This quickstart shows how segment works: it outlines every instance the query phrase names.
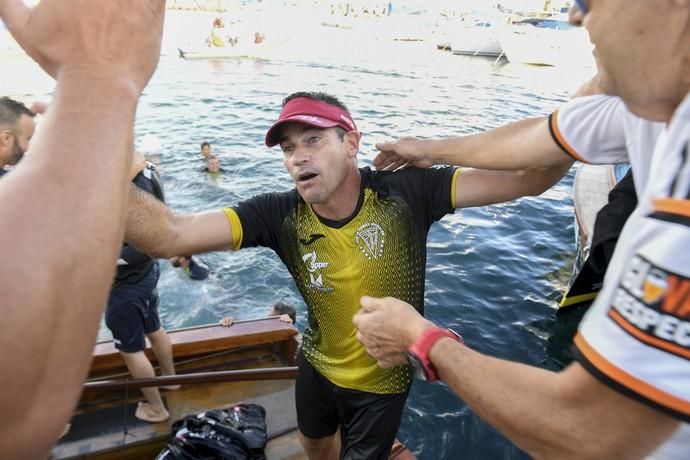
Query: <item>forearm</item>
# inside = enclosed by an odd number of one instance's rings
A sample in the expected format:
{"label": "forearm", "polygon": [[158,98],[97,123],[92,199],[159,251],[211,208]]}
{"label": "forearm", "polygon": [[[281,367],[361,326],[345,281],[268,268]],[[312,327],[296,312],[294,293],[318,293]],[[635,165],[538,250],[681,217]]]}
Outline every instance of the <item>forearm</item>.
{"label": "forearm", "polygon": [[230,225],[224,213],[220,210],[184,215],[173,214],[169,208],[151,195],[132,185],[129,192],[125,234],[125,241],[145,253],[155,257],[166,258],[181,255],[188,255],[223,249],[232,248],[232,237]]}
{"label": "forearm", "polygon": [[[39,426],[54,433],[62,429],[57,421],[67,419],[77,400],[89,365],[94,341],[122,239],[122,219],[127,173],[131,156],[132,133],[138,93],[126,82],[80,74],[61,76],[53,101],[22,163],[0,183],[0,221],[5,223],[0,243],[3,256],[13,262],[0,266],[1,289],[3,293],[4,323],[8,325],[0,336],[3,398],[2,406],[8,417],[30,428],[30,432],[19,432],[12,442],[29,446],[35,444],[34,439],[23,439]],[[35,404],[49,399],[57,404]],[[31,331],[30,340],[26,341],[27,331]]]}
{"label": "forearm", "polygon": [[[535,458],[642,458],[675,429],[676,424],[673,420],[614,391],[596,381],[577,365],[559,373],[484,356],[452,340],[441,340],[432,348],[430,356],[442,379],[481,417]],[[627,419],[625,424],[620,423],[620,419]]]}
{"label": "forearm", "polygon": [[572,158],[565,154],[552,139],[548,125],[548,118],[544,117],[523,120],[480,133],[459,137],[425,141],[424,150],[436,164],[449,164],[482,169],[507,170],[527,169],[558,165],[565,162],[572,162]]}
{"label": "forearm", "polygon": [[538,196],[550,188],[562,178],[573,162],[569,161],[562,164],[550,167],[516,171],[504,170],[484,170],[469,168],[463,168],[459,173],[456,183],[454,204],[456,208],[463,208],[477,206],[484,206],[509,201],[526,196]]}

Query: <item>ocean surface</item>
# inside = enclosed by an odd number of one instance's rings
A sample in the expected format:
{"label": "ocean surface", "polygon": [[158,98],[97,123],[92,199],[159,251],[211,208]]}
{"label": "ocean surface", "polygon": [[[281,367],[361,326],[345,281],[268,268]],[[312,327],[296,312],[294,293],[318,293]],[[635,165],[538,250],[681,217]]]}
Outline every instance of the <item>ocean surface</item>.
{"label": "ocean surface", "polygon": [[[257,14],[255,26],[271,38],[288,39],[270,59],[249,59],[188,61],[178,58],[176,47],[200,44],[210,28],[210,14],[171,12],[167,19],[163,53],[157,72],[142,97],[137,116],[136,137],[151,133],[160,138],[166,151],[160,163],[168,203],[175,211],[190,212],[228,206],[259,193],[292,189],[291,179],[283,168],[281,152],[264,146],[264,134],[279,112],[281,100],[293,91],[324,91],[338,96],[350,109],[363,134],[359,163],[369,166],[375,154],[374,142],[406,135],[429,137],[458,135],[485,130],[517,119],[548,114],[569,98],[573,91],[593,73],[592,69],[564,69],[518,65],[492,59],[456,56],[436,49],[432,34],[423,41],[392,41],[391,34],[420,28],[431,34],[430,20],[417,19],[416,27],[409,22],[374,22],[326,28],[311,11],[275,11],[267,17]],[[575,320],[556,318],[556,305],[568,278],[575,249],[571,171],[561,182],[541,196],[490,207],[459,210],[433,226],[428,239],[426,310],[429,319],[460,332],[469,346],[485,354],[557,370],[568,362],[568,338]],[[193,281],[161,260],[161,321],[167,329],[215,322],[227,315],[242,319],[265,316],[273,302],[282,301],[297,306],[299,330],[306,326],[306,308],[286,269],[270,249],[250,249],[237,252],[219,252],[199,256],[212,269],[208,281]],[[444,385],[414,383],[403,418],[399,438],[421,459],[517,459],[528,457],[485,423]],[[3,68],[0,92],[14,94],[30,102],[50,90],[52,83],[34,73],[38,71],[23,58],[8,58],[0,61]],[[209,140],[226,171],[214,179],[204,173],[198,144]],[[104,327],[100,337],[109,336]]]}

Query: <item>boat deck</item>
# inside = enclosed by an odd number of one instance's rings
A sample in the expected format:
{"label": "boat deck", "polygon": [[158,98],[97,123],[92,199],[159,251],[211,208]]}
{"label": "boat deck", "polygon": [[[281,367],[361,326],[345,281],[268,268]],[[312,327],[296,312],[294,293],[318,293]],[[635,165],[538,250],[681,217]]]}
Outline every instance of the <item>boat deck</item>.
{"label": "boat deck", "polygon": [[[100,389],[85,391],[71,423],[70,430],[53,450],[53,459],[83,458],[104,459],[153,459],[166,445],[173,421],[205,410],[230,407],[240,402],[261,404],[266,410],[269,441],[266,449],[267,459],[307,459],[298,442],[294,397],[294,380],[262,380],[200,383],[183,385],[179,390],[161,392],[171,416],[167,422],[151,424],[134,418],[137,402],[142,399],[141,391],[134,388],[122,388],[115,390]],[[294,328],[276,320],[236,324],[229,328],[198,328],[170,334],[178,373],[282,367],[295,364],[293,359],[296,346]],[[90,381],[121,377],[124,373],[123,364],[111,342],[96,345]]]}

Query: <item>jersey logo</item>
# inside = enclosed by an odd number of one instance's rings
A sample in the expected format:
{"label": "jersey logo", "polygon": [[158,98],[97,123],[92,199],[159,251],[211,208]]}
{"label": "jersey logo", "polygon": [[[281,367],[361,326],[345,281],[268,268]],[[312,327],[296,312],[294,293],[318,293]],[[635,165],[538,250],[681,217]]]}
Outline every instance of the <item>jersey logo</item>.
{"label": "jersey logo", "polygon": [[657,266],[640,256],[635,256],[631,261],[621,281],[613,300],[608,316],[627,332],[638,340],[651,346],[686,359],[690,360],[690,278],[671,272]]}
{"label": "jersey logo", "polygon": [[299,241],[302,245],[306,246],[310,245],[319,239],[327,237],[325,235],[321,234],[311,234],[310,238],[308,239],[301,239],[300,237]]}
{"label": "jersey logo", "polygon": [[361,227],[357,230],[355,237],[355,241],[360,249],[369,260],[379,258],[383,253],[384,245],[384,231],[379,225],[372,223],[361,225]]}
{"label": "jersey logo", "polygon": [[328,267],[329,263],[327,262],[317,262],[317,255],[315,251],[302,255],[302,259],[309,273],[310,282],[307,286],[308,289],[326,292],[332,292],[333,288],[325,286],[323,281],[323,277],[320,270]]}

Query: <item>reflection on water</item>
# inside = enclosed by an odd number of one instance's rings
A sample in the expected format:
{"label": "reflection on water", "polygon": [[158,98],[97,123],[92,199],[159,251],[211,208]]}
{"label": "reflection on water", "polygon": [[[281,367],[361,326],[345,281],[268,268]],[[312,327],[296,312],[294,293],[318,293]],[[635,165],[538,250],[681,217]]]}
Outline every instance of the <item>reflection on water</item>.
{"label": "reflection on water", "polygon": [[[456,56],[438,51],[431,42],[404,43],[373,39],[357,32],[297,24],[279,60],[184,61],[175,56],[175,47],[189,35],[203,36],[207,17],[175,14],[168,16],[164,52],[158,70],[142,98],[137,117],[137,136],[150,132],[160,137],[167,151],[160,162],[169,205],[177,211],[194,211],[231,205],[260,192],[292,188],[289,177],[283,168],[281,153],[262,144],[265,131],[277,114],[283,97],[297,90],[323,91],[336,94],[348,105],[363,133],[360,164],[370,165],[376,141],[404,135],[443,136],[473,132],[525,117],[548,114],[588,77],[588,72],[514,65],[487,59]],[[574,246],[570,175],[542,196],[487,208],[460,210],[433,227],[429,237],[426,311],[431,319],[461,332],[470,346],[486,354],[556,369],[567,360],[567,339],[559,343],[560,323],[554,316],[559,292],[568,276],[556,275],[568,269]],[[266,315],[267,306],[279,300],[297,305],[299,328],[306,326],[305,306],[282,263],[267,249],[251,249],[238,252],[212,253],[202,257],[213,270],[208,281],[191,281],[163,260],[160,286],[162,323],[168,328],[213,322],[226,315],[244,318]],[[414,384],[399,436],[421,459],[490,458],[525,458],[523,454],[485,424],[443,385],[429,385],[418,382]],[[205,140],[212,143],[226,171],[215,181],[203,174],[198,144]],[[2,92],[8,92],[7,76],[32,74],[26,63],[2,61]],[[287,26],[275,26],[276,32],[285,33]]]}

